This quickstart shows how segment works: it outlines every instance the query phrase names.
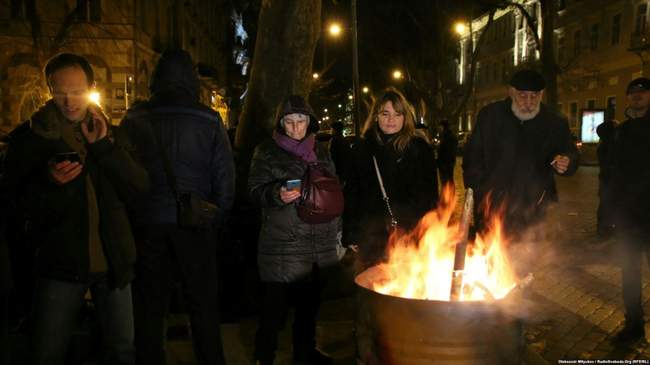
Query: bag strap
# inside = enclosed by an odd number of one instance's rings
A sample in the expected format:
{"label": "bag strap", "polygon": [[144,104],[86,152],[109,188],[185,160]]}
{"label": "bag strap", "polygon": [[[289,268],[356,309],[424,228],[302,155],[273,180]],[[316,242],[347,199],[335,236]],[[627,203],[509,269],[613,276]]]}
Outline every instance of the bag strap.
{"label": "bag strap", "polygon": [[398,223],[393,213],[389,200],[387,193],[384,186],[383,181],[378,165],[377,161],[374,155],[372,156],[376,174],[384,202],[385,202],[390,219],[391,226],[396,227]]}

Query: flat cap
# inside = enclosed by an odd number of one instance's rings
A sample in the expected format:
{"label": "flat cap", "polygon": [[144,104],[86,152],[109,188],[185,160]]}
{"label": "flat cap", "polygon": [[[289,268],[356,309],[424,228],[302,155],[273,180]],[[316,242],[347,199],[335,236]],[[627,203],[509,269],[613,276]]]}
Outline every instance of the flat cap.
{"label": "flat cap", "polygon": [[626,94],[629,94],[633,92],[643,91],[647,91],[650,90],[650,79],[644,77],[640,77],[631,81],[628,85],[626,90]]}
{"label": "flat cap", "polygon": [[516,72],[512,77],[510,81],[511,86],[518,90],[525,91],[542,91],[545,87],[545,81],[543,77],[539,72],[533,70],[525,69]]}

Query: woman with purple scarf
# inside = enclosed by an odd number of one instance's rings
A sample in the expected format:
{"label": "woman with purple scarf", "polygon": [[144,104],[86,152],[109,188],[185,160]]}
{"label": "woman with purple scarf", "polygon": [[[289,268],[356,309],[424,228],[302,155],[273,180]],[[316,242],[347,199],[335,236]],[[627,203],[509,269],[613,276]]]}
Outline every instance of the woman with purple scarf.
{"label": "woman with purple scarf", "polygon": [[301,195],[300,186],[308,164],[317,162],[326,166],[334,174],[334,167],[326,147],[316,143],[315,134],[318,129],[318,121],[312,109],[301,96],[290,96],[279,106],[276,119],[277,124],[272,137],[257,147],[252,160],[248,183],[248,189],[253,201],[259,204],[262,210],[262,225],[258,245],[258,269],[264,288],[263,301],[255,344],[255,357],[260,365],[273,364],[277,343],[278,333],[284,324],[291,304],[295,304],[293,331],[293,364],[330,364],[332,359],[316,349],[315,328],[324,278],[323,270],[333,266],[338,262],[336,249],[339,218],[320,224],[312,224],[302,221],[297,214],[296,205]]}

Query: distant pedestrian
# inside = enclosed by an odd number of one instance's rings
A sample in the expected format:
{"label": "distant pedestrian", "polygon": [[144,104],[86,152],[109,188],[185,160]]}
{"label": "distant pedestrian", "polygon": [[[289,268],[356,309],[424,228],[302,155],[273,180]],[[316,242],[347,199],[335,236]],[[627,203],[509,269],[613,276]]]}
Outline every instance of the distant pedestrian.
{"label": "distant pedestrian", "polygon": [[45,77],[53,97],[30,118],[29,128],[23,128],[10,139],[2,190],[11,194],[21,192],[17,198],[28,212],[34,230],[43,233],[37,252],[36,269],[38,274],[33,305],[32,353],[34,364],[63,364],[84,299],[86,291],[90,290],[102,336],[103,349],[99,360],[103,364],[133,364],[133,316],[130,284],[134,276],[135,246],[125,206],[133,197],[148,190],[148,174],[139,165],[130,142],[116,129],[111,127],[108,118],[89,100],[89,93],[94,84],[93,70],[87,60],[79,55],[64,53],[52,58],[45,67]]}
{"label": "distant pedestrian", "polygon": [[219,114],[199,102],[199,81],[195,66],[188,52],[181,50],[166,50],[161,56],[152,74],[150,86],[151,98],[129,109],[121,126],[134,140],[142,159],[143,165],[151,177],[151,192],[131,202],[137,249],[136,279],[134,285],[136,356],[138,364],[162,365],[166,363],[165,323],[171,292],[171,284],[178,275],[189,312],[194,353],[198,364],[205,365],[224,364],[218,305],[217,274],[217,232],[227,217],[234,200],[234,164],[230,143]]}
{"label": "distant pedestrian", "polygon": [[331,124],[332,132],[332,138],[330,142],[330,154],[336,168],[337,175],[343,180],[344,174],[346,170],[346,164],[350,154],[350,143],[345,138],[343,134],[343,123],[339,122],[335,122]]}
{"label": "distant pedestrian", "polygon": [[647,260],[650,238],[650,92],[650,79],[641,77],[634,80],[627,86],[628,119],[617,128],[617,135],[614,145],[614,164],[612,174],[612,189],[614,193],[616,234],[620,243],[623,256],[622,275],[623,298],[625,307],[625,326],[617,335],[616,340],[623,342],[645,339],[644,314],[642,303],[642,281],[641,262],[644,255]]}
{"label": "distant pedestrian", "polygon": [[451,183],[451,187],[454,188],[454,173],[458,144],[458,139],[451,128],[448,120],[442,120],[440,126],[441,126],[440,137],[440,142],[437,153],[437,165],[440,177],[441,185],[445,186]]}
{"label": "distant pedestrian", "polygon": [[597,127],[597,133],[600,140],[597,149],[597,155],[599,163],[599,188],[598,192],[599,198],[599,204],[597,210],[597,235],[602,239],[607,239],[613,233],[614,227],[614,212],[616,201],[614,198],[614,191],[612,185],[612,177],[614,165],[614,150],[617,131],[617,126],[614,120],[608,119]]}
{"label": "distant pedestrian", "polygon": [[333,176],[335,168],[326,149],[315,141],[315,133],[318,129],[318,121],[312,109],[302,96],[292,95],[283,101],[276,114],[276,127],[271,138],[256,147],[251,164],[248,187],[252,200],[262,208],[262,223],[258,247],[258,265],[260,277],[264,287],[262,306],[255,342],[255,358],[260,365],[272,365],[278,345],[278,335],[286,320],[291,304],[295,303],[293,330],[293,364],[315,365],[331,363],[333,359],[316,349],[316,319],[320,305],[320,295],[323,288],[326,270],[338,263],[336,247],[339,217],[323,223],[309,223],[301,219],[297,212],[297,204],[301,196],[303,180],[308,164],[322,164]]}
{"label": "distant pedestrian", "polygon": [[437,205],[438,189],[434,151],[425,136],[416,132],[413,109],[401,93],[390,87],[376,101],[364,126],[362,140],[353,147],[345,189],[345,208],[343,230],[343,243],[358,249],[361,267],[370,266],[383,259],[387,245],[391,217],[387,210],[377,174],[380,174],[394,216],[400,229],[411,230],[426,213]]}
{"label": "distant pedestrian", "polygon": [[478,232],[485,228],[486,220],[484,208],[488,205],[497,209],[504,207],[505,216],[503,220],[507,234],[515,238],[531,225],[541,220],[549,203],[557,200],[557,193],[553,175],[568,176],[574,174],[578,166],[578,150],[572,141],[567,122],[541,103],[546,82],[540,73],[530,70],[522,70],[515,73],[510,81],[509,98],[485,106],[479,112],[475,126],[464,148],[463,166],[465,186],[474,189],[477,205],[475,220]]}

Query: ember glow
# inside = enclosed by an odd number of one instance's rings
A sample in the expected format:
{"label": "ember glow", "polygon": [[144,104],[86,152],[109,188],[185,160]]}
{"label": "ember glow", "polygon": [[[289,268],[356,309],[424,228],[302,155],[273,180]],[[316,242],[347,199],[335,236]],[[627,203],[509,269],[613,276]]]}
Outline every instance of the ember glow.
{"label": "ember glow", "polygon": [[[421,219],[418,225],[412,232],[392,235],[388,247],[388,261],[374,267],[370,289],[383,294],[414,299],[440,300],[449,301],[454,261],[455,245],[461,236],[458,222],[452,220],[456,199],[451,189],[446,188],[443,193],[442,202],[436,210],[430,212]],[[513,289],[517,281],[509,263],[505,248],[505,240],[502,234],[500,217],[493,217],[488,232],[482,237],[478,235],[475,241],[469,244],[465,265],[463,284],[460,300],[467,301],[501,299]]]}

